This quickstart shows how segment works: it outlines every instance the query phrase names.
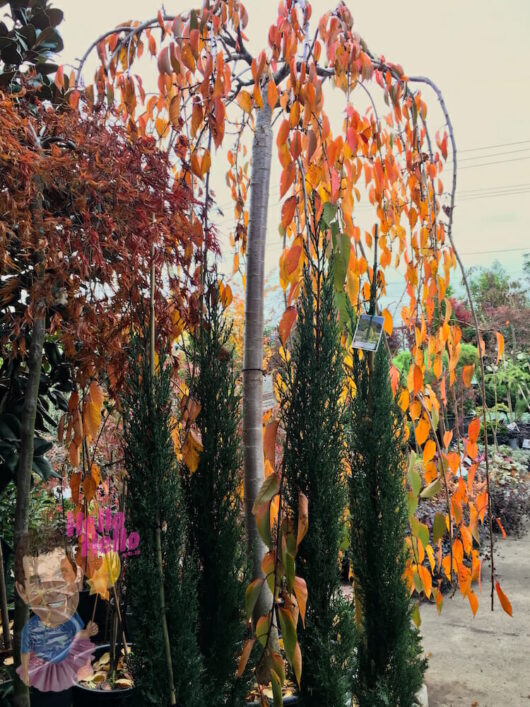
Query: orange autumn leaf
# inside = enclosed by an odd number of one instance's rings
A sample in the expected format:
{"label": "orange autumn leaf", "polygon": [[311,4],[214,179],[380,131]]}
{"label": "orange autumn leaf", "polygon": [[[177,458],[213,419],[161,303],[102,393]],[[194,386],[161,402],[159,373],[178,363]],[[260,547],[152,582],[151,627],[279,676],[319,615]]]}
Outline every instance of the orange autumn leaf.
{"label": "orange autumn leaf", "polygon": [[267,101],[271,109],[273,111],[275,107],[278,100],[278,93],[276,85],[274,79],[270,78],[268,83],[267,92]]}
{"label": "orange autumn leaf", "polygon": [[243,674],[249,658],[251,652],[255,642],[255,638],[250,638],[245,643],[239,660],[237,672],[237,677],[240,678]]}
{"label": "orange autumn leaf", "polygon": [[74,467],[78,467],[80,463],[80,447],[75,441],[71,441],[69,448],[69,459],[71,463]]}
{"label": "orange autumn leaf", "polygon": [[498,581],[496,581],[496,589],[501,605],[505,612],[511,616],[513,616],[513,612],[511,604],[508,598],[503,591]]}
{"label": "orange autumn leaf", "polygon": [[504,350],[504,338],[503,336],[500,332],[496,332],[497,346],[497,365],[502,357]]}
{"label": "orange autumn leaf", "polygon": [[292,222],[296,208],[296,202],[297,204],[296,196],[292,196],[284,202],[282,207],[281,216],[281,223],[283,228],[287,229],[288,225]]}
{"label": "orange autumn leaf", "polygon": [[282,170],[280,181],[280,198],[284,198],[283,197],[294,182],[296,175],[296,166],[295,162],[291,161],[287,167]]}
{"label": "orange autumn leaf", "polygon": [[73,502],[77,505],[79,502],[79,494],[81,479],[81,472],[77,472],[72,474],[69,481],[72,497]]}
{"label": "orange autumn leaf", "polygon": [[418,572],[423,585],[426,597],[430,598],[431,593],[432,589],[432,577],[428,569],[423,565],[418,565]]}
{"label": "orange autumn leaf", "polygon": [[299,577],[295,577],[293,585],[293,588],[299,608],[303,626],[305,627],[305,618],[308,594],[307,586],[305,580]]}
{"label": "orange autumn leaf", "polygon": [[89,400],[84,407],[83,414],[83,427],[85,435],[88,439],[95,439],[97,435],[101,422],[101,407],[91,400]]}
{"label": "orange autumn leaf", "polygon": [[306,496],[301,492],[299,492],[298,507],[298,520],[297,537],[296,546],[298,547],[300,543],[305,536],[307,532],[309,526],[308,509],[308,500]]}
{"label": "orange autumn leaf", "polygon": [[89,387],[89,391],[90,399],[101,409],[103,405],[105,397],[104,393],[102,389],[96,381],[92,381]]}
{"label": "orange autumn leaf", "polygon": [[290,334],[293,325],[297,317],[297,312],[295,306],[289,306],[285,311],[280,322],[279,326],[279,330],[280,340],[284,346]]}
{"label": "orange autumn leaf", "polygon": [[425,441],[428,438],[430,429],[429,424],[426,419],[422,417],[418,423],[415,429],[415,435],[417,443],[421,446]]}
{"label": "orange autumn leaf", "polygon": [[388,310],[389,309],[384,309],[382,313],[384,320],[384,330],[388,336],[391,336],[393,331],[393,321],[392,316]]}
{"label": "orange autumn leaf", "polygon": [[94,479],[91,475],[87,475],[83,480],[81,486],[86,502],[89,503],[94,499],[97,489],[97,485]]}
{"label": "orange autumn leaf", "polygon": [[470,590],[468,594],[468,599],[474,616],[476,615],[478,608],[478,599],[474,592]]}
{"label": "orange autumn leaf", "polygon": [[416,364],[414,364],[413,383],[414,381],[414,394],[416,395],[422,390],[423,386],[423,374],[421,368]]}
{"label": "orange autumn leaf", "polygon": [[263,446],[264,446],[264,457],[266,461],[269,461],[274,470],[275,464],[275,449],[277,432],[279,424],[279,420],[274,420],[265,426]]}
{"label": "orange autumn leaf", "polygon": [[468,438],[471,443],[476,443],[479,435],[481,426],[481,422],[479,418],[475,417],[470,423],[468,427]]}
{"label": "orange autumn leaf", "polygon": [[474,363],[470,365],[466,366],[465,365],[462,371],[462,377],[465,387],[469,387],[471,385],[473,378],[475,367]]}

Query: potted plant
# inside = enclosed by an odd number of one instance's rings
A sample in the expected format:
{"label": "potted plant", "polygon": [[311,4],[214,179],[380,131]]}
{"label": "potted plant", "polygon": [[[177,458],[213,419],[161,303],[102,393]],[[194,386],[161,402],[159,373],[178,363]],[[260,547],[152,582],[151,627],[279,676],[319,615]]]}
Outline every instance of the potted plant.
{"label": "potted plant", "polygon": [[[121,569],[121,562],[117,552],[110,550],[100,558],[101,562],[94,563],[94,556],[87,564],[91,567],[88,583],[90,587],[90,595],[95,595],[92,619],[96,616],[99,599],[107,602],[112,611],[111,643],[97,646],[91,665],[79,674],[80,681],[73,689],[73,707],[88,707],[98,703],[114,707],[132,703],[135,692],[134,684],[128,668],[128,661],[132,648],[128,645],[124,632],[118,592],[116,588]],[[112,603],[110,600],[112,590]]]}

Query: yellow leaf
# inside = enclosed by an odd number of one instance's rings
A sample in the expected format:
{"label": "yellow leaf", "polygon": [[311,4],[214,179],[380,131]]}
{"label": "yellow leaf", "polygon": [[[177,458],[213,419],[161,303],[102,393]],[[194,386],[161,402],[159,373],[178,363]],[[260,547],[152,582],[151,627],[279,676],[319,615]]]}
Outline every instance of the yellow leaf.
{"label": "yellow leaf", "polygon": [[384,320],[384,330],[388,336],[391,336],[393,331],[393,320],[391,315],[388,309],[384,309],[382,313]]}
{"label": "yellow leaf", "polygon": [[250,94],[245,90],[241,90],[237,97],[237,102],[242,109],[246,112],[250,114],[252,110],[252,98]]}
{"label": "yellow leaf", "polygon": [[107,586],[110,587],[114,586],[118,579],[120,574],[121,568],[121,564],[120,559],[118,553],[112,551],[108,551],[104,556],[103,566],[107,574]]}
{"label": "yellow leaf", "polygon": [[403,389],[398,400],[398,404],[402,411],[404,412],[406,411],[409,404],[409,394],[407,390]]}
{"label": "yellow leaf", "polygon": [[434,441],[429,439],[426,443],[423,452],[423,463],[426,464],[433,459],[436,449],[436,445]]}
{"label": "yellow leaf", "polygon": [[203,450],[202,440],[201,439],[199,430],[193,427],[189,429],[182,451],[184,461],[190,472],[193,473],[198,469],[200,454]]}

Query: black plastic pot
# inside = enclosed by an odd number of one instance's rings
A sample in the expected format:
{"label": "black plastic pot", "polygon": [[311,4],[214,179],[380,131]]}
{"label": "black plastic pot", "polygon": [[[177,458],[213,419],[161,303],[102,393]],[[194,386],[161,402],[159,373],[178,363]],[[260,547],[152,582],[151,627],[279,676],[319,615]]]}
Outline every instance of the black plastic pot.
{"label": "black plastic pot", "polygon": [[[90,707],[102,705],[106,707],[128,707],[132,705],[135,694],[135,688],[118,689],[109,691],[91,689],[78,684],[72,690],[72,703],[73,707]],[[106,652],[110,650],[110,646],[107,643],[96,648],[94,655],[96,660]]]}
{"label": "black plastic pot", "polygon": [[[297,695],[293,695],[291,696],[287,696],[283,698],[283,705],[286,707],[299,704],[299,699]],[[260,702],[251,702],[253,703],[248,703],[248,707],[259,707]],[[270,705],[272,706],[273,702],[272,698],[268,700]]]}
{"label": "black plastic pot", "polygon": [[30,703],[31,707],[70,707],[72,698],[72,688],[59,692],[42,692],[31,687],[30,692]]}

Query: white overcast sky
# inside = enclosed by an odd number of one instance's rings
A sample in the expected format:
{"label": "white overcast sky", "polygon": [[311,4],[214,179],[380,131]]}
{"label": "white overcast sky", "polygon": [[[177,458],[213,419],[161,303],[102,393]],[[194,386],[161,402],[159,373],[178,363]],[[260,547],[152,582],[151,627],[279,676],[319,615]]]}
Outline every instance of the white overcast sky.
{"label": "white overcast sky", "polygon": [[[496,258],[516,277],[521,273],[524,252],[530,250],[530,0],[386,0],[355,2],[347,0],[358,31],[374,52],[402,65],[406,73],[428,75],[442,88],[453,123],[460,160],[454,234],[466,266],[491,264]],[[124,20],[152,18],[161,5],[154,0],[56,0],[65,13],[65,21],[60,28],[65,44],[62,61],[73,63],[99,34]],[[266,46],[268,28],[275,18],[277,5],[276,0],[247,0],[249,47],[254,52]],[[280,254],[278,230],[279,211],[278,200],[279,169],[274,168],[271,186],[267,267],[272,270]],[[222,187],[226,164],[223,156],[214,161],[219,204],[228,198]],[[437,109],[434,97],[426,94],[430,108],[430,123],[434,132],[444,121]],[[164,7],[168,13],[183,12],[193,6],[181,0],[167,0]],[[333,0],[313,0],[313,21],[333,6]],[[344,108],[343,94],[326,99],[327,111],[340,113]],[[226,232],[230,227],[228,210],[221,228]],[[449,169],[444,180],[449,184]],[[91,80],[91,71],[87,71],[87,80]]]}

